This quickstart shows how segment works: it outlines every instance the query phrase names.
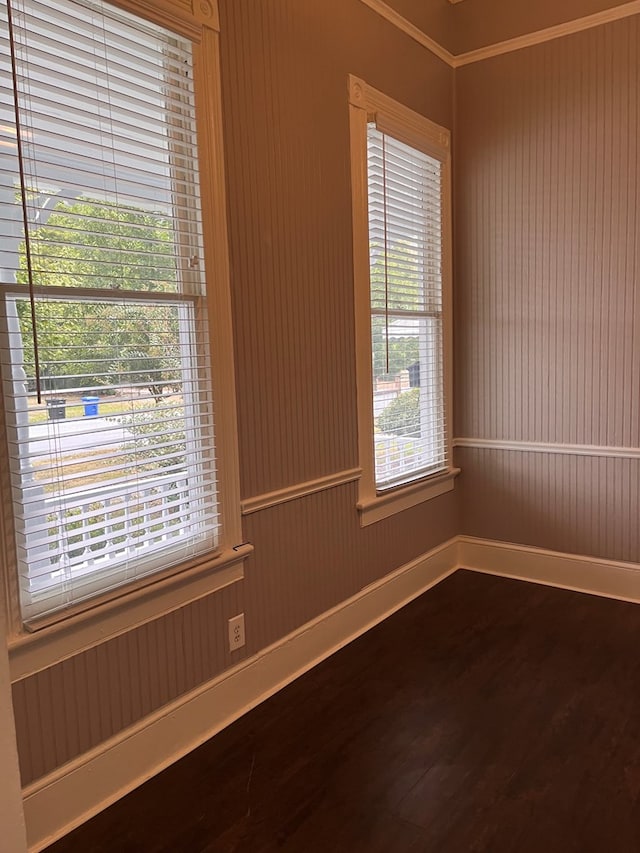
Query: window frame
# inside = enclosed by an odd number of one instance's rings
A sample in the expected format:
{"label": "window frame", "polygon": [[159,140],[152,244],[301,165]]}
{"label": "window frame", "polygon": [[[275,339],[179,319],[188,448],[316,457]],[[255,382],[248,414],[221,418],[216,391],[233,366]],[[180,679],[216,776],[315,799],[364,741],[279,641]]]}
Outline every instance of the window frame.
{"label": "window frame", "polygon": [[[453,375],[452,270],[451,136],[449,131],[384,94],[354,75],[349,75],[350,145],[351,163],[354,288],[358,433],[359,458],[362,474],[359,481],[358,508],[362,527],[368,525],[452,490],[459,470],[452,462]],[[383,489],[376,488],[375,475],[369,242],[367,152],[367,124],[373,120],[381,131],[439,161],[442,165],[442,328],[445,438],[447,469],[416,477]]]}
{"label": "window frame", "polygon": [[[187,4],[156,0],[104,0],[130,13],[170,30],[192,41],[203,238],[211,384],[215,393],[216,437],[216,462],[218,478],[218,503],[222,535],[218,549],[151,574],[123,587],[110,589],[59,614],[31,633],[24,625],[20,607],[12,512],[6,496],[11,495],[10,472],[7,463],[0,465],[0,478],[6,506],[0,516],[0,531],[6,544],[0,556],[0,564],[7,590],[9,643],[13,679],[27,676],[60,660],[174,610],[243,578],[243,562],[253,549],[242,537],[235,381],[233,347],[222,120],[218,0]],[[0,429],[5,436],[7,425],[2,409]]]}

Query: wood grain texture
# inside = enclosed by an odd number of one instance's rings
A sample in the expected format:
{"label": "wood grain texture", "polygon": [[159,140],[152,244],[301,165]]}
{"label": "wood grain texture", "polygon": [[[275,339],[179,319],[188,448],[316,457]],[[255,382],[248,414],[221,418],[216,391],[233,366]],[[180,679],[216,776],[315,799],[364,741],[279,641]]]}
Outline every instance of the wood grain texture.
{"label": "wood grain texture", "polygon": [[640,786],[640,667],[634,641],[640,628],[640,609],[634,605],[483,575],[460,571],[286,688],[187,757],[50,848],[49,853],[108,852],[193,853],[324,853],[329,850],[363,853],[540,853],[600,853],[604,850],[632,851],[640,845],[637,814]]}
{"label": "wood grain texture", "polygon": [[[223,107],[238,405],[242,497],[249,498],[357,466],[347,74],[356,73],[376,87],[448,128],[452,123],[452,71],[357,0],[329,0],[321,4],[284,0],[222,0],[220,4]],[[452,537],[458,531],[456,498],[450,494],[363,531],[359,524],[353,483],[249,515],[244,521],[242,536],[256,547],[242,583],[179,610],[13,685],[23,784],[31,782],[273,642],[408,561]],[[227,619],[245,611],[247,646],[232,657],[227,652]]]}

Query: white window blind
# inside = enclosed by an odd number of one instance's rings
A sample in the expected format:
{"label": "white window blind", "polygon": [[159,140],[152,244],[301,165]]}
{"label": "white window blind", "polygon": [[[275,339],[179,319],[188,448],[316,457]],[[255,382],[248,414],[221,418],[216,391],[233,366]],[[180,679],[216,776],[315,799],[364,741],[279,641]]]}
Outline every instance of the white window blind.
{"label": "white window blind", "polygon": [[[199,197],[191,42],[105,3],[65,0],[12,0],[1,21],[0,168],[1,175],[0,268],[3,307],[0,332],[3,385],[17,549],[17,567],[23,616],[27,625],[96,595],[217,548],[220,535]],[[37,359],[43,398],[39,405],[35,395]],[[35,304],[33,324],[29,289]]]}
{"label": "white window blind", "polygon": [[376,489],[383,490],[448,468],[444,398],[442,257],[443,253],[443,191],[441,162],[381,131],[371,122],[367,132],[368,187],[374,438]]}

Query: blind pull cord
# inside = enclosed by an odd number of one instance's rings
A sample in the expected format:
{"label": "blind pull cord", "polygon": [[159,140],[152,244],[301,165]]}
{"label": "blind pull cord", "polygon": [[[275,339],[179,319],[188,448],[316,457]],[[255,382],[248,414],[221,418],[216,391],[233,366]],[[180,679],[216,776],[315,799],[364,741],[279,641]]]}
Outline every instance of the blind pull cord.
{"label": "blind pull cord", "polygon": [[386,135],[382,132],[382,168],[383,190],[383,215],[384,237],[384,264],[385,298],[385,373],[389,374],[390,357],[389,356],[389,311],[388,280],[388,238],[387,215],[387,195],[386,172]]}
{"label": "blind pull cord", "polygon": [[42,404],[42,395],[36,311],[28,211],[27,204],[27,190],[25,174],[20,113],[18,101],[18,81],[16,51],[13,20],[12,0],[6,0],[11,64],[11,74],[12,78],[17,151],[20,184],[22,213],[25,243],[29,297],[34,357],[34,367],[37,401]]}

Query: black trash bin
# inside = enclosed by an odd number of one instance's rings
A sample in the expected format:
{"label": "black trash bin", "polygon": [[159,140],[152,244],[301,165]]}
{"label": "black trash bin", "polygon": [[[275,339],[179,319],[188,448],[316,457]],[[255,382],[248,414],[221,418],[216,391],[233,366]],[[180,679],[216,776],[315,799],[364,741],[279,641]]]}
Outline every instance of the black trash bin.
{"label": "black trash bin", "polygon": [[66,419],[66,399],[51,398],[46,400],[48,419],[52,420]]}

